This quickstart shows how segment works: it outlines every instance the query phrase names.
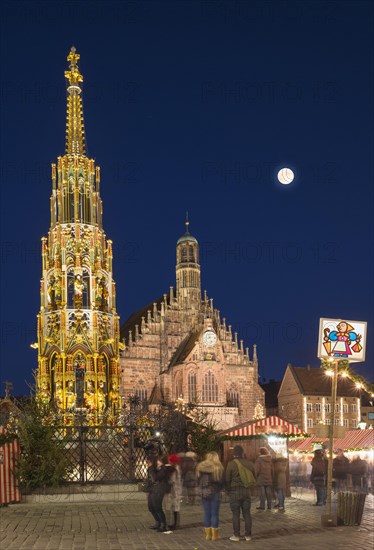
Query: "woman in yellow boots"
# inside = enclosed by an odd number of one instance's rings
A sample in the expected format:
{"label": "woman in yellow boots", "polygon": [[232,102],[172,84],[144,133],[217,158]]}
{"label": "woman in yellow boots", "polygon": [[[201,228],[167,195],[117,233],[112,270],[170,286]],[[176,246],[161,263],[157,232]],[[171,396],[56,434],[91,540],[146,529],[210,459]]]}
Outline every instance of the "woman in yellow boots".
{"label": "woman in yellow boots", "polygon": [[213,451],[207,454],[204,461],[200,462],[196,469],[196,474],[204,511],[205,540],[215,540],[219,539],[219,518],[220,496],[223,485],[223,475],[224,469],[217,453]]}

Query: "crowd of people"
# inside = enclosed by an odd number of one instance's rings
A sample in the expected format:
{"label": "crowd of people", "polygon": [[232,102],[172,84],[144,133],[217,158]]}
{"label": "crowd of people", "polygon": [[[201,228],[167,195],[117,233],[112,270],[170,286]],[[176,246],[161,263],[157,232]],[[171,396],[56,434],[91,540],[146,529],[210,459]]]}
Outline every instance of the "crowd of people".
{"label": "crowd of people", "polygon": [[[336,456],[333,460],[332,480],[332,484],[334,492],[343,492],[348,490],[348,476],[351,475],[351,488],[355,491],[367,492],[367,479],[368,465],[366,461],[361,459],[359,455],[355,455],[351,463],[345,455],[343,449],[337,449]],[[315,488],[316,494],[316,506],[322,506],[326,504],[328,459],[325,455],[325,451],[322,445],[316,445],[314,452],[314,456],[311,462],[312,469],[310,479]]]}
{"label": "crowd of people", "polygon": [[[148,495],[148,508],[155,521],[151,528],[164,533],[171,533],[180,526],[180,510],[183,496],[187,505],[193,505],[198,495],[202,503],[205,540],[216,540],[220,539],[219,518],[222,491],[226,492],[232,514],[233,535],[228,539],[235,542],[241,540],[241,517],[244,521],[244,539],[250,542],[252,534],[251,501],[251,489],[256,486],[259,498],[258,511],[276,509],[281,512],[285,511],[286,490],[289,470],[288,459],[281,454],[271,455],[268,447],[260,447],[258,456],[253,460],[246,459],[241,445],[234,446],[232,459],[224,467],[218,454],[213,451],[208,453],[202,461],[198,462],[196,453],[190,452],[161,456],[161,447],[152,442],[146,449],[148,464],[148,473],[144,488]],[[350,474],[354,490],[360,491],[366,488],[367,463],[357,455],[351,462],[339,448],[333,462],[333,491],[347,491],[347,476]],[[310,463],[311,468],[310,481],[315,486],[316,496],[316,506],[323,506],[326,502],[326,487],[328,462],[322,444],[315,447],[313,458]]]}
{"label": "crowd of people", "polygon": [[[229,539],[234,542],[241,540],[240,528],[241,516],[244,521],[244,540],[251,540],[252,530],[251,507],[251,489],[256,485],[259,489],[260,502],[257,510],[265,510],[265,502],[268,510],[276,507],[280,511],[285,511],[286,475],[289,461],[279,453],[272,457],[266,447],[260,447],[258,457],[253,461],[245,458],[243,448],[237,444],[233,450],[233,457],[224,468],[219,456],[215,451],[209,452],[202,461],[198,463],[196,454],[191,452],[160,456],[160,448],[155,444],[150,444],[146,450],[148,463],[148,473],[144,488],[148,495],[148,508],[155,521],[151,528],[164,533],[171,533],[180,526],[180,507],[183,493],[186,498],[186,504],[194,504],[197,494],[200,498],[203,510],[204,534],[206,540],[216,540],[220,539],[219,522],[219,514],[222,490],[227,493],[232,516],[233,534]],[[273,504],[276,496],[277,503]]]}

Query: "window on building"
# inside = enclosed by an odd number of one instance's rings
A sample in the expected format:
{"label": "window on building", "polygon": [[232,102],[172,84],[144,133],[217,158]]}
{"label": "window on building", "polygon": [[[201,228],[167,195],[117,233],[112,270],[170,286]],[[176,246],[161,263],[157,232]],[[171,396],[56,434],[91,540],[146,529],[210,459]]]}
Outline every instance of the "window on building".
{"label": "window on building", "polygon": [[196,373],[192,372],[190,372],[188,376],[188,398],[189,402],[194,403],[197,401],[197,382]]}
{"label": "window on building", "polygon": [[348,404],[343,404],[343,413],[348,413]]}
{"label": "window on building", "polygon": [[191,246],[189,246],[189,258],[188,258],[190,262],[195,262],[194,248]]}
{"label": "window on building", "polygon": [[331,418],[330,420],[329,418],[325,420],[325,425],[330,425],[331,423]]}
{"label": "window on building", "polygon": [[311,403],[307,403],[306,408],[307,412],[312,412],[313,410],[313,404]]}
{"label": "window on building", "polygon": [[312,428],[313,426],[313,419],[309,418],[307,420],[307,428]]}
{"label": "window on building", "polygon": [[351,412],[354,413],[356,412],[356,404],[351,404]]}
{"label": "window on building", "polygon": [[340,420],[340,419],[335,418],[335,425],[339,425],[337,426],[341,425]]}
{"label": "window on building", "polygon": [[353,428],[357,428],[357,421],[356,419],[352,419],[351,422],[352,429]]}
{"label": "window on building", "polygon": [[176,379],[175,386],[175,394],[176,398],[180,398],[183,397],[183,383],[181,374],[179,374]]}
{"label": "window on building", "polygon": [[147,408],[148,401],[147,394],[147,390],[143,389],[136,389],[135,395],[139,401],[139,405],[143,408]]}
{"label": "window on building", "polygon": [[321,411],[321,405],[320,403],[316,403],[315,405],[315,409],[317,413],[320,413]]}
{"label": "window on building", "polygon": [[239,396],[238,392],[234,391],[228,391],[227,394],[227,406],[230,407],[239,407]]}
{"label": "window on building", "polygon": [[215,377],[213,373],[209,371],[209,372],[205,374],[203,383],[202,394],[202,398],[203,402],[214,402],[218,401],[218,385],[216,381]]}
{"label": "window on building", "polygon": [[343,426],[345,427],[349,427],[349,420],[347,419],[343,419]]}
{"label": "window on building", "polygon": [[329,413],[331,412],[331,404],[326,404],[325,407],[325,411]]}
{"label": "window on building", "polygon": [[340,407],[339,404],[336,404],[335,407],[335,411],[338,412],[339,412]]}

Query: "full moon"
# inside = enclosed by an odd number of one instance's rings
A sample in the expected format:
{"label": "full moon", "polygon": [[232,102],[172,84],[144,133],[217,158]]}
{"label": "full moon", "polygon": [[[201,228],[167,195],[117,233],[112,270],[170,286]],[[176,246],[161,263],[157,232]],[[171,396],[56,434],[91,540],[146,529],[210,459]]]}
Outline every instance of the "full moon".
{"label": "full moon", "polygon": [[277,175],[278,180],[281,184],[286,185],[290,184],[294,179],[294,172],[289,168],[284,168],[280,169]]}

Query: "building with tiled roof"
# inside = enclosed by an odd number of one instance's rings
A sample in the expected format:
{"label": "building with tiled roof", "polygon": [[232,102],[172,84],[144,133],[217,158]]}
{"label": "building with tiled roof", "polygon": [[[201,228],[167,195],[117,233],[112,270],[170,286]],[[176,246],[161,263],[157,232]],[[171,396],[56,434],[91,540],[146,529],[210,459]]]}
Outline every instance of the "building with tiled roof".
{"label": "building with tiled roof", "polygon": [[144,403],[162,398],[167,402],[195,403],[206,408],[221,430],[253,418],[260,410],[265,411],[264,393],[258,382],[258,363],[255,345],[251,360],[248,350],[232,331],[213,304],[213,299],[208,299],[206,292],[201,296],[199,252],[198,241],[189,232],[186,221],[186,233],[177,241],[176,254],[176,288],[170,287],[169,292],[131,315],[121,328],[121,338],[126,347],[121,356],[120,363],[122,371],[122,394],[124,398],[135,394]]}
{"label": "building with tiled roof", "polygon": [[[326,371],[320,368],[303,367],[294,367],[289,363],[287,368],[278,393],[278,409],[280,417],[299,426],[301,430],[312,435],[320,435],[328,431],[322,427],[330,425],[331,403],[331,390],[332,378],[326,375]],[[337,397],[335,415],[335,422],[341,433],[349,429],[357,428],[361,418],[361,409],[360,396],[356,386],[349,378],[339,377],[337,387]]]}

